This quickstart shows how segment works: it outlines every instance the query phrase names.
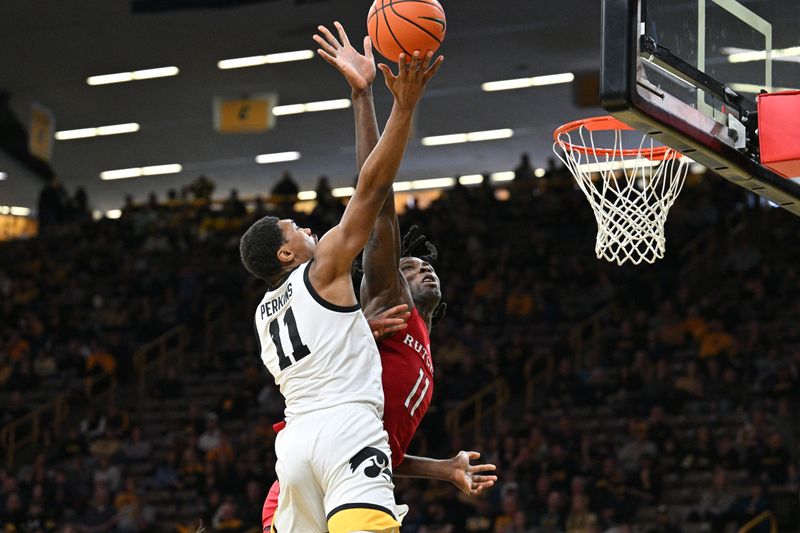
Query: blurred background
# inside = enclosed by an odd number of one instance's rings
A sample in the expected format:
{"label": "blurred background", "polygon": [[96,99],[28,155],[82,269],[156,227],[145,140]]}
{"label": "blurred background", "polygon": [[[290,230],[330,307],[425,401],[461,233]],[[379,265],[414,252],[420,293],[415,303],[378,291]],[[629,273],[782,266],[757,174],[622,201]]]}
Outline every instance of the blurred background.
{"label": "blurred background", "polygon": [[[339,220],[356,175],[350,89],[335,71],[313,54],[315,26],[339,20],[360,43],[369,1],[84,0],[80,3],[10,0],[0,5],[0,304],[0,521],[5,531],[195,531],[200,521],[211,531],[259,531],[262,500],[275,477],[272,423],[282,418],[282,399],[259,359],[249,316],[266,288],[245,273],[238,258],[238,239],[249,224],[266,213],[292,217],[321,234]],[[448,16],[446,63],[422,100],[399,180],[397,200],[403,230],[417,223],[441,251],[437,265],[449,314],[431,335],[436,377],[434,401],[410,452],[444,458],[474,448],[498,466],[500,482],[483,498],[466,498],[449,484],[397,480],[397,500],[412,507],[402,531],[424,533],[798,531],[798,400],[800,396],[800,357],[797,219],[694,165],[667,223],[667,257],[653,266],[619,267],[594,258],[596,224],[586,200],[552,153],[552,131],[561,123],[598,114],[599,1],[570,2],[442,1]],[[383,122],[392,101],[381,81],[374,85],[379,118]]]}

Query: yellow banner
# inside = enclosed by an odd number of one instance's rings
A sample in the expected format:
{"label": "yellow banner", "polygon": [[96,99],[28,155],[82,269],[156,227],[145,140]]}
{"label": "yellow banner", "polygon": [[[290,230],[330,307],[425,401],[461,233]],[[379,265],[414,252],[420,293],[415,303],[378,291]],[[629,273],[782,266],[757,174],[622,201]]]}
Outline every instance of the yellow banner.
{"label": "yellow banner", "polygon": [[52,112],[43,106],[36,104],[32,104],[31,109],[31,113],[29,135],[29,151],[31,155],[43,161],[49,162],[52,156],[55,122]]}
{"label": "yellow banner", "polygon": [[215,129],[221,133],[250,133],[266,131],[274,127],[275,118],[272,112],[275,100],[275,96],[267,95],[267,96],[233,100],[215,99]]}

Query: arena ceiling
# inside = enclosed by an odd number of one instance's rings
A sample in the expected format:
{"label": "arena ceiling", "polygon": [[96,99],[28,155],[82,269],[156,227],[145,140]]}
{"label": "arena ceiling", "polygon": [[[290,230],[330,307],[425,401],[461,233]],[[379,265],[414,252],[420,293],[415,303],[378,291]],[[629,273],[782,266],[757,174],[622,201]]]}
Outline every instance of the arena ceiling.
{"label": "arena ceiling", "polygon": [[[290,171],[303,188],[311,188],[320,174],[328,175],[335,186],[351,185],[355,173],[352,118],[350,109],[278,117],[275,128],[265,133],[221,135],[213,128],[212,109],[214,97],[233,98],[262,93],[278,93],[280,105],[345,98],[350,94],[341,77],[321,59],[222,71],[215,65],[222,59],[315,48],[311,37],[317,24],[341,20],[355,39],[363,36],[370,0],[333,0],[313,2],[275,0],[222,9],[133,13],[130,0],[7,0],[0,4],[0,90],[11,93],[10,106],[20,123],[28,125],[31,103],[40,103],[54,112],[57,131],[133,122],[141,125],[137,133],[55,142],[51,164],[70,189],[84,185],[95,208],[106,210],[118,207],[127,193],[142,201],[151,190],[163,195],[169,188],[179,188],[202,173],[217,182],[220,197],[236,186],[244,196],[268,191],[284,169]],[[565,121],[602,112],[597,108],[578,109],[573,100],[573,83],[501,92],[482,92],[482,82],[569,72],[577,74],[595,72],[599,67],[599,0],[552,1],[548,0],[441,0],[448,14],[448,33],[442,51],[447,60],[422,101],[400,179],[421,179],[514,168],[521,152],[530,152],[535,166],[543,166],[551,153],[551,132]],[[41,179],[0,150],[0,171],[8,175],[0,184],[0,204],[34,207]],[[509,139],[434,147],[421,146],[422,136],[510,128],[516,133]],[[178,76],[89,87],[88,76],[173,65],[181,69]],[[182,164],[182,173],[109,181],[100,180],[100,171],[169,163]],[[268,165],[254,164],[256,154],[299,151],[303,158],[292,162]],[[382,82],[375,88],[380,120],[384,120],[392,99]]]}

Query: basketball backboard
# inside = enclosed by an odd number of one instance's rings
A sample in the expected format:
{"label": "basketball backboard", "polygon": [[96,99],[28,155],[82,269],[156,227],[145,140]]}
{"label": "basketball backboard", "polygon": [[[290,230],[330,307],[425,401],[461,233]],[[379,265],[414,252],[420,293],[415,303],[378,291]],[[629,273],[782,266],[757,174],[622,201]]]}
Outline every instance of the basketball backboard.
{"label": "basketball backboard", "polygon": [[756,94],[763,89],[769,92],[800,88],[800,0],[603,0],[601,90],[602,106],[618,119],[647,133],[663,144],[673,147],[727,179],[768,199],[800,216],[800,181],[781,177],[760,164],[755,133]]}

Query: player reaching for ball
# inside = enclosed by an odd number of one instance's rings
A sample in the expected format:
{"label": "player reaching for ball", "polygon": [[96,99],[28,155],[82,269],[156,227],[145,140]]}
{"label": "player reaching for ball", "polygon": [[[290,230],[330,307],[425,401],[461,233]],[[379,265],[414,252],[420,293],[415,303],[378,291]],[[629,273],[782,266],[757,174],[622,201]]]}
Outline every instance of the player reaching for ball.
{"label": "player reaching for ball", "polygon": [[357,186],[338,225],[317,241],[309,228],[299,228],[293,221],[264,216],[250,227],[239,242],[243,265],[254,275],[266,281],[270,287],[255,311],[255,324],[260,343],[262,360],[274,377],[285,400],[286,426],[276,439],[277,473],[283,485],[272,529],[282,532],[393,532],[400,526],[394,498],[389,444],[382,424],[383,398],[380,357],[369,326],[358,305],[350,274],[353,261],[367,243],[371,229],[392,187],[406,147],[415,109],[429,80],[435,75],[444,58],[431,62],[432,54],[421,57],[417,53],[410,62],[401,57],[397,76],[385,64],[380,68],[395,100],[383,136],[363,166]]}
{"label": "player reaching for ball", "polygon": [[[429,332],[432,326],[444,313],[439,282],[430,262],[435,258],[435,250],[416,229],[412,229],[401,244],[397,217],[394,208],[394,194],[388,193],[364,252],[361,303],[367,317],[393,315],[397,304],[412,310],[407,322],[407,328],[399,332],[392,331],[377,342],[383,367],[384,411],[384,426],[389,436],[392,465],[396,476],[423,477],[450,481],[467,494],[478,494],[492,486],[497,477],[483,473],[495,470],[493,465],[470,465],[470,460],[479,459],[477,452],[461,452],[449,460],[436,460],[406,455],[406,450],[430,403],[433,390],[433,363],[430,351]],[[321,48],[318,52],[345,77],[351,87],[356,125],[357,164],[360,170],[378,142],[379,136],[371,88],[376,72],[369,38],[364,39],[364,54],[359,54],[351,45],[343,27],[337,22],[338,39],[325,27],[319,26],[320,35],[313,37]],[[279,486],[275,481],[266,500],[262,515],[263,525],[267,531],[278,498]],[[421,244],[425,255],[418,257],[413,254]]]}

